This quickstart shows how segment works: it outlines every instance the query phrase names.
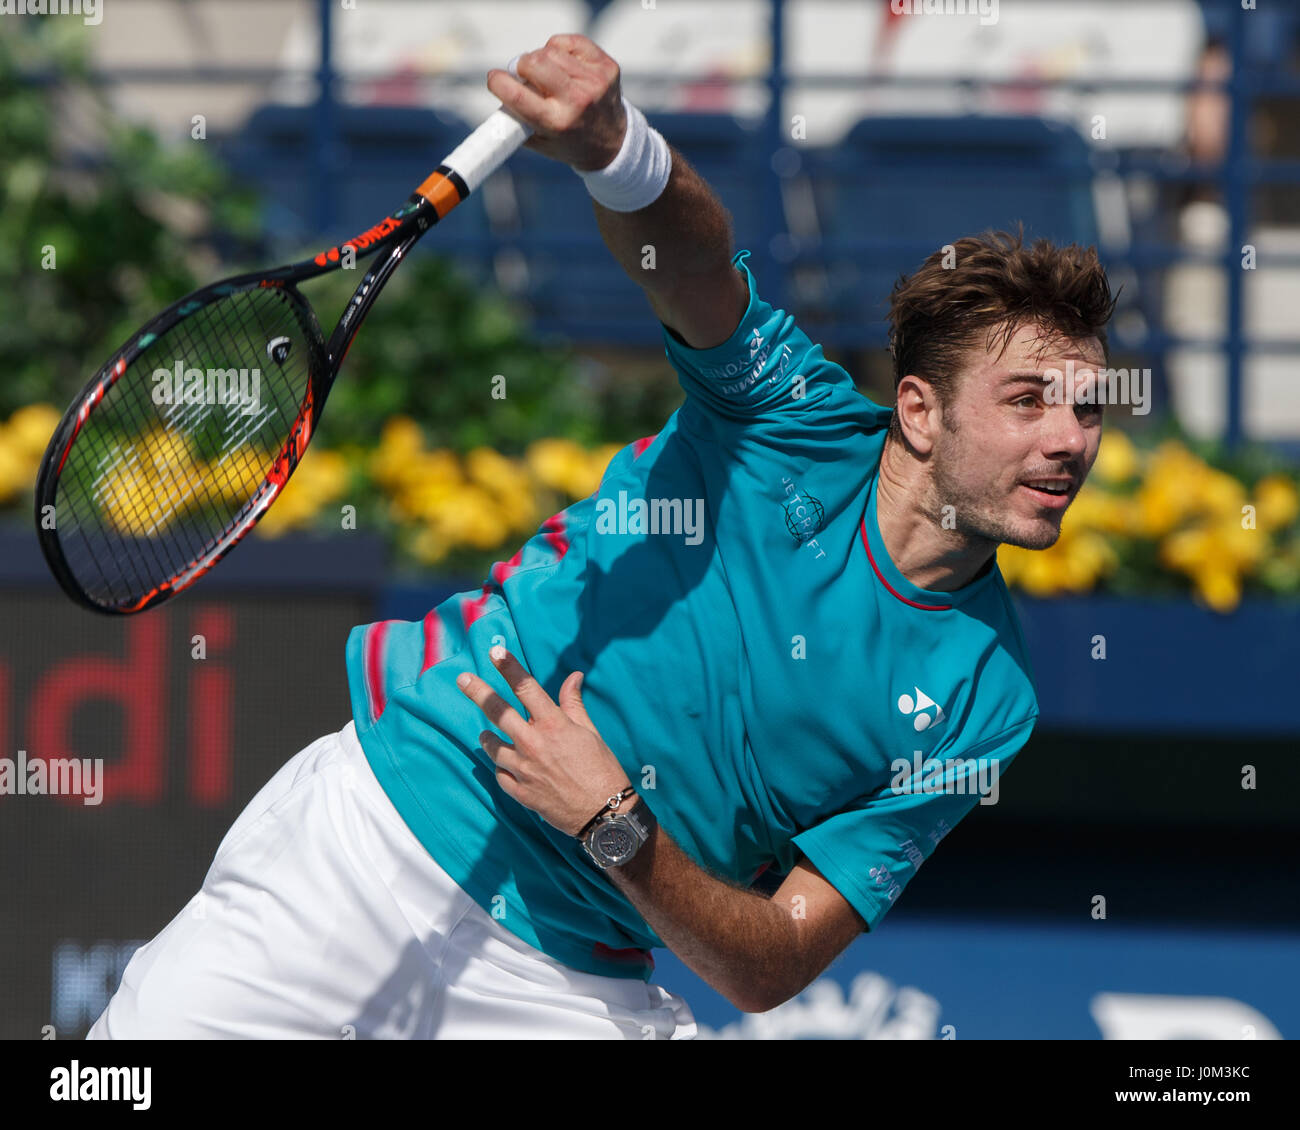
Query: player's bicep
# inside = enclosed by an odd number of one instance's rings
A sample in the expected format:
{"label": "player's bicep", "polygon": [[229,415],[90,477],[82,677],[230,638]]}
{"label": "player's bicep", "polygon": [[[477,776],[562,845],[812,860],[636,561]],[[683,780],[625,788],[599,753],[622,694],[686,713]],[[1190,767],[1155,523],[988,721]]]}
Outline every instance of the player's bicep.
{"label": "player's bicep", "polygon": [[[825,436],[841,424],[860,431],[868,401],[857,392],[850,377],[841,367],[828,361],[786,312],[774,308],[761,298],[745,260],[750,252],[741,250],[732,261],[728,291],[739,282],[735,295],[738,317],[728,301],[720,303],[715,287],[705,280],[675,288],[670,301],[662,296],[654,301],[671,305],[673,312],[659,315],[665,324],[664,346],[688,400],[713,419],[748,428],[760,423],[798,432],[812,427]],[[694,348],[677,337],[693,335],[698,342],[716,342],[708,347]],[[672,324],[672,318],[690,321],[692,329]],[[795,437],[783,435],[785,444]]]}
{"label": "player's bicep", "polygon": [[866,929],[867,922],[807,857],[802,855],[772,896],[771,901],[789,911],[799,937],[797,975],[792,972],[792,983],[786,988],[784,1000],[794,996],[817,978],[846,947]]}
{"label": "player's bicep", "polygon": [[721,271],[681,278],[669,294],[659,294],[647,288],[647,296],[658,319],[689,348],[698,351],[716,348],[729,340],[737,329],[749,306],[750,296],[746,276],[729,261]]}

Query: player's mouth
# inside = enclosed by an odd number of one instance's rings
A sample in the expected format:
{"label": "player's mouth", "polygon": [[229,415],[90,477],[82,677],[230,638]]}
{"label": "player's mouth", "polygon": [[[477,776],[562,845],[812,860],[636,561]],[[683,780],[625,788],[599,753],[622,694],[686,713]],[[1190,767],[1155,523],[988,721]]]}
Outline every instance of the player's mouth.
{"label": "player's mouth", "polygon": [[1062,510],[1067,507],[1072,497],[1075,483],[1074,479],[1069,477],[1047,477],[1028,480],[1018,485],[1031,495],[1039,505],[1045,508]]}

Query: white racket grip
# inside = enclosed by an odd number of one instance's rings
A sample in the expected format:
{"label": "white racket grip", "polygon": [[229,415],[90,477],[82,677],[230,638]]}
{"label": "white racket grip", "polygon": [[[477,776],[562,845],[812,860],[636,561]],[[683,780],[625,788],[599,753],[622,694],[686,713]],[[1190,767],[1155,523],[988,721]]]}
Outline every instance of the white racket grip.
{"label": "white racket grip", "polygon": [[471,194],[532,135],[532,129],[512,116],[506,109],[500,108],[484,120],[443,162],[461,177]]}

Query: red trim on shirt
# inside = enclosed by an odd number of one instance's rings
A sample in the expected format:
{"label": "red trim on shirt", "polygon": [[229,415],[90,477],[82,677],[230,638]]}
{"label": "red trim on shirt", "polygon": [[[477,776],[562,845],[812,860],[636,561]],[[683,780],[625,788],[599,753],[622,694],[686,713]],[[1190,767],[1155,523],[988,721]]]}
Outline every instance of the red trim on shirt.
{"label": "red trim on shirt", "polygon": [[507,562],[495,562],[490,571],[490,577],[492,582],[500,586],[518,569],[522,560],[522,548]]}
{"label": "red trim on shirt", "polygon": [[424,657],[421,674],[442,660],[440,641],[441,619],[436,609],[429,612],[423,619],[424,645]]}
{"label": "red trim on shirt", "polygon": [[603,943],[594,943],[592,951],[595,956],[611,961],[627,964],[647,964],[653,969],[655,964],[652,952],[633,947],[618,949],[614,949]]}
{"label": "red trim on shirt", "polygon": [[481,596],[462,602],[462,614],[466,628],[468,628],[485,613],[489,595],[489,588],[486,583],[482,589]]}
{"label": "red trim on shirt", "polygon": [[565,530],[565,526],[562,514],[556,514],[546,520],[542,525],[542,529],[546,530],[545,539],[555,552],[558,560],[565,555],[570,545],[570,541]]}
{"label": "red trim on shirt", "polygon": [[951,610],[952,605],[926,605],[912,600],[900,594],[888,581],[884,576],[878,566],[871,549],[866,527],[866,520],[864,515],[860,528],[862,540],[872,567],[880,581],[889,592],[899,600],[914,608],[927,611],[938,611]]}
{"label": "red trim on shirt", "polygon": [[377,722],[386,705],[386,701],[383,688],[383,658],[384,646],[390,622],[379,622],[371,626],[365,637],[365,661],[366,683],[371,705],[372,722]]}

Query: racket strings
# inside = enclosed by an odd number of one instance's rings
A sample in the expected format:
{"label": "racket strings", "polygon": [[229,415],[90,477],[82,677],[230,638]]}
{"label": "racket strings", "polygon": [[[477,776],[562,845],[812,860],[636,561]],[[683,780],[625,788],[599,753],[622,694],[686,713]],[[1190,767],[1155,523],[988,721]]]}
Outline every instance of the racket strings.
{"label": "racket strings", "polygon": [[305,396],[312,353],[319,336],[305,303],[278,287],[241,290],[196,309],[148,343],[89,413],[75,439],[59,479],[55,503],[59,539],[70,571],[91,597],[105,604],[125,603],[146,595],[213,550],[250,501],[262,490]]}

